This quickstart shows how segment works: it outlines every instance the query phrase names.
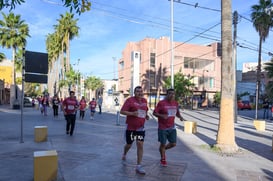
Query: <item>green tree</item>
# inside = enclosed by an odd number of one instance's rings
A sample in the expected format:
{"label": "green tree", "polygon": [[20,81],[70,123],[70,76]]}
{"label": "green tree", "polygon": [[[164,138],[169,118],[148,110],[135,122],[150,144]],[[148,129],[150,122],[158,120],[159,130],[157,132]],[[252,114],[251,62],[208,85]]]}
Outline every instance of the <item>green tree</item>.
{"label": "green tree", "polygon": [[[273,78],[273,59],[270,60],[272,61],[265,63],[265,67],[264,68],[266,72],[268,77],[271,78]],[[273,101],[273,81],[269,81],[267,85],[266,86],[266,94],[270,101]]]}
{"label": "green tree", "polygon": [[85,86],[86,88],[91,90],[94,91],[98,89],[103,87],[103,83],[101,79],[97,77],[93,76],[89,76],[91,77],[87,77],[87,79],[85,81]]}
{"label": "green tree", "polygon": [[[181,71],[180,69],[179,72],[175,73],[174,78],[174,88],[176,93],[175,96],[177,97],[175,97],[178,102],[181,103],[182,99],[185,99],[186,97],[191,95],[192,93],[193,87],[194,89],[194,85],[192,82],[193,77],[184,76]],[[165,89],[170,88],[171,88],[171,76],[168,76],[164,81],[165,84],[163,85]]]}
{"label": "green tree", "polygon": [[[12,51],[12,59],[13,65],[12,72],[13,70],[12,77],[12,84],[13,82],[15,88],[15,92],[17,92],[16,89],[16,70],[15,61],[16,61],[15,57],[18,48],[23,49],[26,45],[27,41],[26,40],[28,36],[30,38],[28,25],[22,20],[21,19],[20,15],[16,15],[12,13],[11,13],[7,15],[3,13],[2,12],[3,20],[0,20],[0,46],[10,49],[11,47]],[[15,93],[15,98],[17,101],[17,93]],[[14,104],[14,100],[11,100],[11,103]]]}
{"label": "green tree", "polygon": [[214,102],[217,108],[220,104],[221,100],[221,93],[220,92],[216,92],[214,95]]}
{"label": "green tree", "polygon": [[1,62],[6,58],[4,53],[1,53],[0,51],[0,62]]}
{"label": "green tree", "polygon": [[12,49],[13,73],[13,83],[15,83],[16,76],[15,75],[15,58],[17,51],[18,48],[22,48],[26,46],[26,38],[30,36],[29,33],[29,29],[27,24],[26,24],[23,19],[22,21],[20,15],[16,15],[12,13],[11,13],[7,15],[3,13],[2,12],[3,20],[0,20],[0,42],[1,46],[5,48]]}
{"label": "green tree", "polygon": [[61,49],[61,42],[60,38],[57,33],[51,33],[53,34],[48,34],[46,40],[46,47],[48,55],[49,65],[49,69],[52,69],[52,67],[55,61],[57,61],[60,55]]}
{"label": "green tree", "polygon": [[[76,13],[80,14],[84,12],[89,11],[91,7],[91,1],[89,0],[60,0],[63,2],[63,6],[70,8],[70,12],[72,12],[74,9],[76,12]],[[22,5],[20,4],[25,3],[25,0],[0,0],[0,10],[2,10],[4,8],[9,8],[10,10],[15,9],[15,7],[18,5]]]}
{"label": "green tree", "polygon": [[17,72],[21,72],[22,70],[23,56],[23,49],[19,47],[17,53],[16,51],[15,60],[15,71]]}
{"label": "green tree", "polygon": [[70,39],[71,41],[74,37],[78,36],[79,30],[79,26],[78,28],[77,23],[78,19],[74,19],[74,15],[70,13],[66,12],[65,15],[60,14],[61,18],[56,21],[58,21],[58,25],[55,25],[55,30],[58,36],[60,36],[59,39],[63,48],[62,49],[64,52],[66,56],[64,60],[65,60],[66,71],[69,71],[70,69]]}
{"label": "green tree", "polygon": [[[272,22],[273,13],[269,13],[271,12],[271,7],[273,7],[272,1],[270,0],[259,0],[259,4],[253,5],[251,8],[252,13],[251,14],[251,18],[255,29],[259,34],[259,48],[258,57],[257,76],[257,89],[256,102],[260,101],[259,100],[260,95],[261,79],[261,60],[262,44],[265,40],[268,37],[270,28],[273,26],[273,20]],[[258,107],[258,104],[256,104],[256,111]],[[257,118],[257,113],[256,115],[256,120]]]}
{"label": "green tree", "polygon": [[78,77],[80,77],[80,73],[77,72],[72,69],[71,70],[65,73],[66,79],[64,79],[60,81],[59,86],[61,88],[65,86],[68,86],[70,91],[71,87],[75,87],[77,82]]}
{"label": "green tree", "polygon": [[[55,33],[49,34],[47,35],[46,42],[46,47],[48,55],[48,59],[49,71],[48,78],[49,80],[48,85],[49,87],[53,87],[54,91],[54,95],[55,94],[58,92],[59,88],[59,79],[64,79],[65,75],[64,76],[63,66],[60,68],[58,60],[63,60],[61,52],[62,52],[61,42],[60,38],[56,32]],[[57,66],[53,66],[57,64],[54,63],[58,61]],[[61,73],[62,73],[60,78],[60,71],[61,69]]]}
{"label": "green tree", "polygon": [[104,87],[104,85],[101,79],[97,77],[93,76],[90,76],[89,78],[88,76],[84,83],[85,84],[85,88],[90,91],[89,92],[89,93],[97,90],[102,90]]}
{"label": "green tree", "polygon": [[36,83],[30,83],[26,82],[25,85],[24,92],[25,90],[25,95],[32,97],[37,97],[37,96],[42,94],[42,93],[41,89],[40,84]]}
{"label": "green tree", "polygon": [[[64,89],[60,89],[70,85],[71,85],[70,78],[66,78],[67,74],[68,76],[70,75],[65,73],[70,71],[70,41],[76,36],[78,36],[79,30],[79,26],[78,28],[77,23],[78,19],[74,19],[74,15],[66,12],[65,15],[60,15],[61,18],[57,20],[58,24],[54,25],[55,32],[47,35],[46,44],[49,60],[49,72],[53,67],[54,63],[59,60],[61,65],[61,68],[57,68],[54,75],[49,75],[50,82],[53,82],[55,85],[52,84],[52,86],[58,85],[60,87],[56,88],[59,92],[60,90],[62,95]],[[61,71],[61,77],[59,77],[59,71]]]}
{"label": "green tree", "polygon": [[235,63],[232,59],[232,21],[231,4],[231,0],[221,0],[221,21],[222,51],[221,74],[222,79],[221,88],[220,118],[218,128],[217,138],[215,146],[225,153],[233,153],[237,151],[238,147],[235,141],[235,132],[234,128],[235,112],[235,88],[234,84],[236,80],[235,81],[234,73]]}

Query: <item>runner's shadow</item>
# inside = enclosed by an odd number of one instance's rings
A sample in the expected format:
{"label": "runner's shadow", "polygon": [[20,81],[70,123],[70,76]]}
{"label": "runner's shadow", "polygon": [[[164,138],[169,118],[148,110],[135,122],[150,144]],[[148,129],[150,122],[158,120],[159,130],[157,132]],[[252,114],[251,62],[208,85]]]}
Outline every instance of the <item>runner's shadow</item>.
{"label": "runner's shadow", "polygon": [[262,169],[262,170],[267,176],[265,177],[269,180],[273,180],[273,171],[271,171],[266,169]]}

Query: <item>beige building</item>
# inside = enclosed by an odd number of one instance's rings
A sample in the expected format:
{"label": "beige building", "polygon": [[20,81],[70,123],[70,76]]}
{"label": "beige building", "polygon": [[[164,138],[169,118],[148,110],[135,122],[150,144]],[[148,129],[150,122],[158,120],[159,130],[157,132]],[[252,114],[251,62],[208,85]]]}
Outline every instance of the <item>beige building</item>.
{"label": "beige building", "polygon": [[[171,75],[171,53],[170,49],[171,45],[171,40],[167,37],[162,37],[158,39],[150,38],[146,38],[138,42],[128,42],[122,53],[122,57],[119,61],[118,74],[118,79],[119,91],[126,96],[132,94],[132,90],[135,86],[140,85],[143,87],[145,96],[150,101],[152,96],[163,95],[165,91],[162,86],[166,77]],[[174,57],[173,62],[175,75],[180,69],[185,76],[193,76],[193,82],[195,85],[194,95],[200,96],[205,93],[206,97],[213,101],[213,95],[216,91],[220,91],[221,85],[221,58],[220,43],[214,43],[207,45],[197,45],[180,42],[174,42],[173,46],[174,48]]]}

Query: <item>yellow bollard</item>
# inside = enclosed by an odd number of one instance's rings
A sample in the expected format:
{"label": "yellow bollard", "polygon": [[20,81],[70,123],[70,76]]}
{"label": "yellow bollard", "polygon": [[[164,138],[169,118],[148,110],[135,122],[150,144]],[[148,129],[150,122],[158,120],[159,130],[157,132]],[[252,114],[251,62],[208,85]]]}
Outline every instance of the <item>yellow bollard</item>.
{"label": "yellow bollard", "polygon": [[47,141],[47,136],[48,132],[47,134],[48,127],[46,126],[35,126],[34,133],[35,138],[35,142],[42,142]]}
{"label": "yellow bollard", "polygon": [[58,163],[58,159],[56,150],[51,150],[47,151],[38,151],[34,152],[34,181],[49,181],[56,180],[57,178]]}
{"label": "yellow bollard", "polygon": [[261,131],[265,131],[265,121],[261,120],[254,120],[253,124],[256,129],[256,130]]}
{"label": "yellow bollard", "polygon": [[187,133],[197,133],[197,123],[193,121],[184,121],[184,132]]}

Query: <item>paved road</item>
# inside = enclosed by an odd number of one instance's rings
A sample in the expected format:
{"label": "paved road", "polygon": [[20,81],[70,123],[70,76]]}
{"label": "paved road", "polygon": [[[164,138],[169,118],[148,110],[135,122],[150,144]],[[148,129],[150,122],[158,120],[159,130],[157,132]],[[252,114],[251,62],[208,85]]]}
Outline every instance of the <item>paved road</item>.
{"label": "paved road", "polygon": [[[96,115],[94,120],[90,121],[87,117],[83,121],[77,120],[75,132],[73,136],[67,136],[65,133],[65,121],[62,116],[54,120],[51,111],[48,116],[42,116],[38,111],[31,108],[25,108],[23,116],[23,143],[20,143],[20,136],[21,118],[19,110],[11,110],[4,106],[0,106],[0,181],[29,181],[33,180],[33,152],[44,150],[57,150],[58,154],[58,180],[63,181],[115,180],[125,181],[129,180],[145,180],[149,181],[166,180],[198,181],[203,180],[218,181],[222,180],[233,181],[264,180],[266,181],[273,180],[273,162],[272,141],[273,123],[270,119],[266,121],[266,131],[260,132],[255,130],[252,124],[252,118],[245,115],[247,112],[239,111],[238,121],[235,125],[236,142],[241,149],[237,154],[225,155],[210,150],[209,147],[215,143],[219,119],[219,115],[218,111],[212,110],[187,110],[181,111],[186,119],[196,121],[198,125],[197,130],[197,134],[186,134],[183,130],[184,126],[182,122],[177,121],[178,140],[177,147],[167,151],[168,168],[163,168],[159,166],[159,156],[157,138],[157,122],[153,118],[146,123],[146,137],[144,147],[144,153],[143,164],[147,174],[144,176],[136,174],[134,170],[136,161],[136,151],[135,144],[128,154],[128,158],[126,162],[122,162],[121,158],[124,141],[123,137],[125,128],[123,115],[120,118],[120,126],[116,125],[116,112],[113,110],[105,110],[102,115]],[[48,142],[34,143],[34,126],[48,125]]]}

